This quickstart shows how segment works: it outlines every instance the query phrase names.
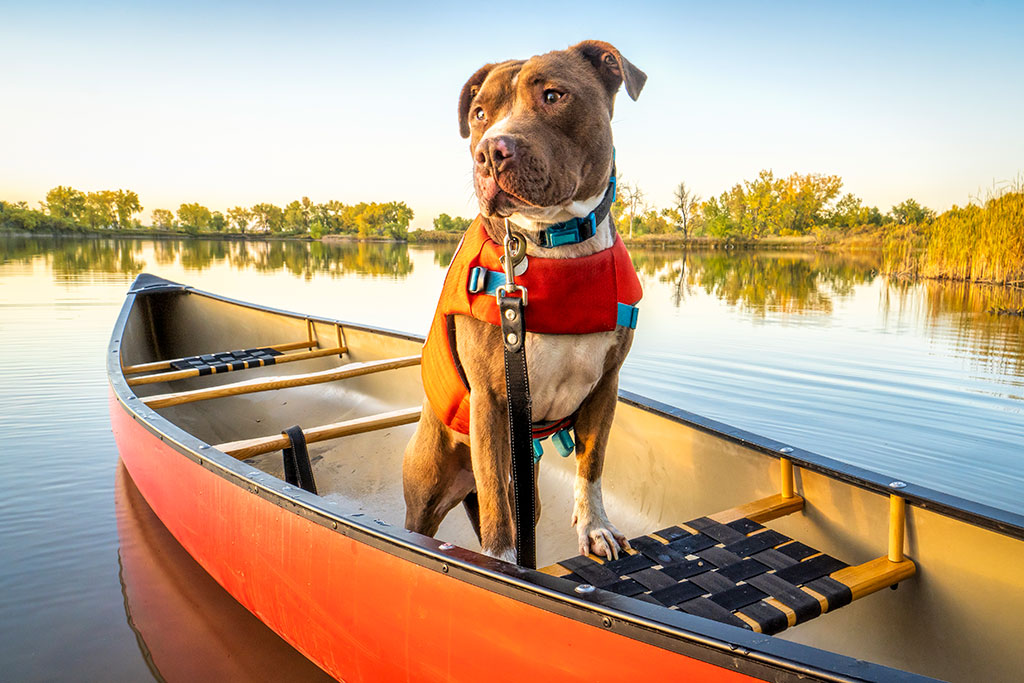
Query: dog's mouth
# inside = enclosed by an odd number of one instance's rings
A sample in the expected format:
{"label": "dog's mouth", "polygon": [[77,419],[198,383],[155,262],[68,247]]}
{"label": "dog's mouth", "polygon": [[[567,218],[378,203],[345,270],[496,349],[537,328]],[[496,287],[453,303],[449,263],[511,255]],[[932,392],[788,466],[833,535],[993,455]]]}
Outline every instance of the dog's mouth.
{"label": "dog's mouth", "polygon": [[477,173],[474,178],[476,194],[482,211],[486,216],[495,216],[505,218],[522,209],[532,206],[529,202],[503,188],[497,179],[490,175]]}

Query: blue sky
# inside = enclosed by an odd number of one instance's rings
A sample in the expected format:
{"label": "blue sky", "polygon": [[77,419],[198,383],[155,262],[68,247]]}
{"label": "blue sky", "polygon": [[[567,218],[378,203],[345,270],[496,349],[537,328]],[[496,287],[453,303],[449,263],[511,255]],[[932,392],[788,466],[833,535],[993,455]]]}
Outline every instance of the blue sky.
{"label": "blue sky", "polygon": [[438,5],[414,3],[167,4],[145,3],[0,3],[0,199],[36,201],[58,183],[85,190],[129,188],[139,192],[147,222],[150,211],[196,200],[216,210],[268,201],[282,205],[301,196],[343,202],[404,200],[417,212],[413,227],[427,227],[437,213],[474,215],[468,145],[457,135],[456,100],[464,80],[485,61],[527,57],[591,38],[612,42],[650,77],[637,103],[621,94],[616,109],[615,132],[620,172],[644,189],[653,205],[667,206],[674,186],[683,179],[706,198],[767,167],[782,175],[796,171],[839,174],[846,190],[885,210],[909,196],[942,211],[1024,171],[1024,3],[541,3]]}

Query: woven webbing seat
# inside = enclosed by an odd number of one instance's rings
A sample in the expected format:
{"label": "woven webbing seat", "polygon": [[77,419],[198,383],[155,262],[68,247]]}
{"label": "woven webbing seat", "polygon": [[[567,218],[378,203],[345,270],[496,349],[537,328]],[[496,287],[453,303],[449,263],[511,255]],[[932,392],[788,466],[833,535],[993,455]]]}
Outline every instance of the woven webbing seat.
{"label": "woven webbing seat", "polygon": [[170,362],[170,367],[175,370],[198,370],[200,376],[233,370],[238,370],[275,364],[277,356],[282,356],[281,352],[272,348],[253,348],[184,358]]}
{"label": "woven webbing seat", "polygon": [[771,529],[745,516],[730,520],[728,512],[712,517],[702,517],[630,540],[631,550],[611,562],[593,555],[572,557],[542,570],[548,573],[655,604],[771,635],[845,605],[858,598],[912,576],[916,568],[911,561],[890,562],[885,556],[855,567]]}

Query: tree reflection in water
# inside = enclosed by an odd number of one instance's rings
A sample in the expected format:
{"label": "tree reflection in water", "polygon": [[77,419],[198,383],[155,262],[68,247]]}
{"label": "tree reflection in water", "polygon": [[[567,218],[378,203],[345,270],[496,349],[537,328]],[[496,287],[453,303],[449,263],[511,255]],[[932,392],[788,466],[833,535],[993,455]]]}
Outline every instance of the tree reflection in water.
{"label": "tree reflection in water", "polygon": [[880,259],[874,253],[854,254],[837,254],[825,252],[781,252],[749,251],[677,252],[632,250],[634,266],[641,275],[672,286],[672,304],[677,306],[697,288],[729,304],[763,316],[769,312],[794,313],[816,312],[831,313],[834,298],[851,295],[855,286],[872,282],[877,275]]}
{"label": "tree reflection in water", "polygon": [[71,277],[91,272],[137,274],[147,267],[142,251],[151,250],[156,265],[169,266],[179,262],[185,270],[205,270],[222,262],[236,269],[254,269],[261,272],[285,271],[309,280],[315,273],[339,276],[350,274],[392,277],[402,277],[411,273],[413,266],[405,243],[340,242],[209,240],[106,238],[81,238],[0,236],[0,264],[11,262],[30,263],[35,257],[44,256],[57,276]]}
{"label": "tree reflection in water", "polygon": [[44,257],[57,280],[78,278],[93,273],[118,273],[132,276],[144,270],[145,261],[141,259],[142,244],[139,240],[123,239],[38,237],[0,236],[0,265],[12,262],[28,264],[38,257]]}

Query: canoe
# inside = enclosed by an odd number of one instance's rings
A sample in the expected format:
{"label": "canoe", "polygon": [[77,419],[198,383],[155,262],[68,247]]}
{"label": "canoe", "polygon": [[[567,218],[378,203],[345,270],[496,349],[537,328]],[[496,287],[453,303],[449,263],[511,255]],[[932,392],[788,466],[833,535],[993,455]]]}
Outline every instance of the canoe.
{"label": "canoe", "polygon": [[117,518],[119,575],[127,623],[133,631],[144,660],[156,681],[217,681],[223,683],[238,681],[262,681],[315,683],[332,679],[277,636],[222,589],[175,540],[147,505],[123,467],[118,467],[115,482],[115,509]]}
{"label": "canoe", "polygon": [[[422,395],[418,363],[422,337],[244,303],[144,274],[132,284],[113,330],[107,358],[112,426],[123,463],[142,496],[173,537],[229,594],[307,658],[338,680],[474,681],[519,679],[584,681],[653,680],[1013,680],[1022,669],[1024,517],[853,466],[626,392],[620,393],[603,482],[608,513],[635,549],[615,562],[576,556],[575,532],[569,528],[574,463],[549,452],[541,461],[539,483],[543,512],[537,528],[538,571],[483,556],[465,514],[454,509],[433,539],[405,530],[400,459],[419,415]],[[296,425],[303,431],[317,494],[285,481],[283,452],[294,444],[283,432]]]}

